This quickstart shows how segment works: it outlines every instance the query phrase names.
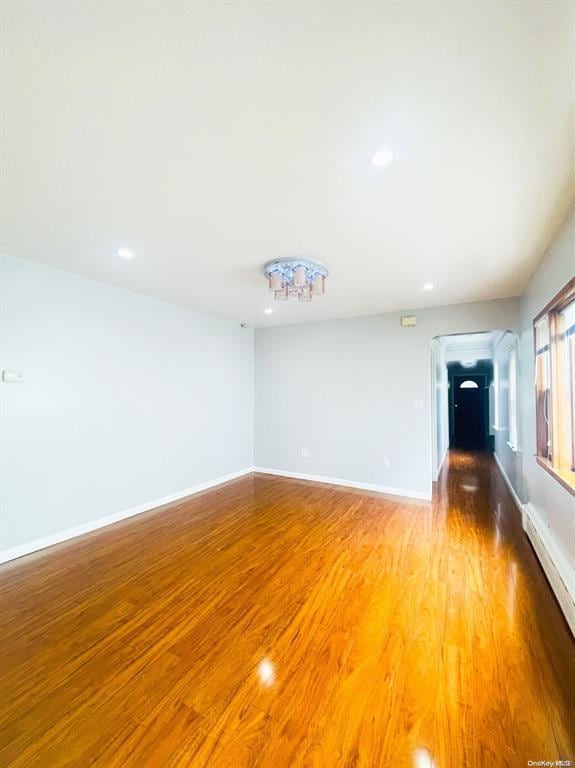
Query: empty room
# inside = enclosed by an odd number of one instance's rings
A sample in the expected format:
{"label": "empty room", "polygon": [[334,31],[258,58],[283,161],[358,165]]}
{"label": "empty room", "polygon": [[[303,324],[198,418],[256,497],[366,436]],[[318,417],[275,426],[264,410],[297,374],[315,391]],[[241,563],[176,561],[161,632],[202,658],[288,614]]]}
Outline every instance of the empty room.
{"label": "empty room", "polygon": [[0,767],[15,768],[575,768],[575,3],[571,0],[5,0],[0,7]]}

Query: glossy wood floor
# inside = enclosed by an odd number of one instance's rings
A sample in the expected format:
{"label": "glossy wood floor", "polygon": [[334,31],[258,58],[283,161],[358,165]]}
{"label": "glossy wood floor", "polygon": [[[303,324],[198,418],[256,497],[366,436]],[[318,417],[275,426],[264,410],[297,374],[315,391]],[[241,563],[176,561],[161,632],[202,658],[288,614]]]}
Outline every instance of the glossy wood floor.
{"label": "glossy wood floor", "polygon": [[2,698],[0,766],[18,768],[71,766],[112,768],[217,767],[491,768],[525,766],[528,760],[575,759],[575,645],[520,526],[519,516],[490,455],[452,454],[432,504],[267,476],[251,476],[2,567]]}

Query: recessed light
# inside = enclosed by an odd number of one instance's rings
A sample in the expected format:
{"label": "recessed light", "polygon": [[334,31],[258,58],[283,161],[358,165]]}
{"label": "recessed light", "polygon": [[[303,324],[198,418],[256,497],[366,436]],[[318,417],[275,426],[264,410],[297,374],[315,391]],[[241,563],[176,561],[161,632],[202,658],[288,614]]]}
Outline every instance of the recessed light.
{"label": "recessed light", "polygon": [[133,253],[130,249],[122,247],[123,248],[119,248],[117,252],[118,256],[124,259],[129,259],[133,258]]}
{"label": "recessed light", "polygon": [[272,314],[273,310],[273,309],[268,307],[264,309],[264,313],[268,315]]}
{"label": "recessed light", "polygon": [[371,162],[375,167],[382,168],[388,166],[393,160],[394,156],[393,152],[389,149],[385,148],[381,148],[374,153],[371,158]]}
{"label": "recessed light", "polygon": [[428,291],[429,291],[433,290],[434,286],[435,285],[431,282],[428,282],[423,285],[423,290]]}

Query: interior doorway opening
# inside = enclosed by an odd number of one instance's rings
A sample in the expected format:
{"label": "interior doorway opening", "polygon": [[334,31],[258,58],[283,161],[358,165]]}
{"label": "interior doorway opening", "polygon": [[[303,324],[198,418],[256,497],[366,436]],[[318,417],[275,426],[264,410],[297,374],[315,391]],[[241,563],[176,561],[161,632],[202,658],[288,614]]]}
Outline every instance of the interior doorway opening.
{"label": "interior doorway opening", "polygon": [[437,480],[450,447],[466,450],[493,450],[497,419],[497,388],[495,359],[497,346],[507,332],[495,330],[472,333],[438,336],[431,341],[432,419],[432,457],[433,481]]}

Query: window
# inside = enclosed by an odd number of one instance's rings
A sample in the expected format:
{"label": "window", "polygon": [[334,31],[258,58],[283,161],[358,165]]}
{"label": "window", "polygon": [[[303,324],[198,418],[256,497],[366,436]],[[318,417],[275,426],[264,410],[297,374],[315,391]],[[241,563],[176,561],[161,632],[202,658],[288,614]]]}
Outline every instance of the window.
{"label": "window", "polygon": [[565,401],[565,417],[560,420],[561,431],[559,436],[560,448],[560,454],[563,459],[564,466],[570,470],[575,472],[575,299],[572,299],[558,315],[557,321],[558,325],[558,333],[561,340],[558,363],[558,374],[561,378],[560,387],[560,395]]}
{"label": "window", "polygon": [[515,345],[510,352],[509,359],[509,378],[508,401],[509,440],[509,444],[513,450],[517,450],[518,446],[517,417],[517,350]]}
{"label": "window", "polygon": [[535,350],[536,441],[536,454],[538,462],[561,482],[567,488],[575,495],[575,277],[565,287],[534,320]]}

